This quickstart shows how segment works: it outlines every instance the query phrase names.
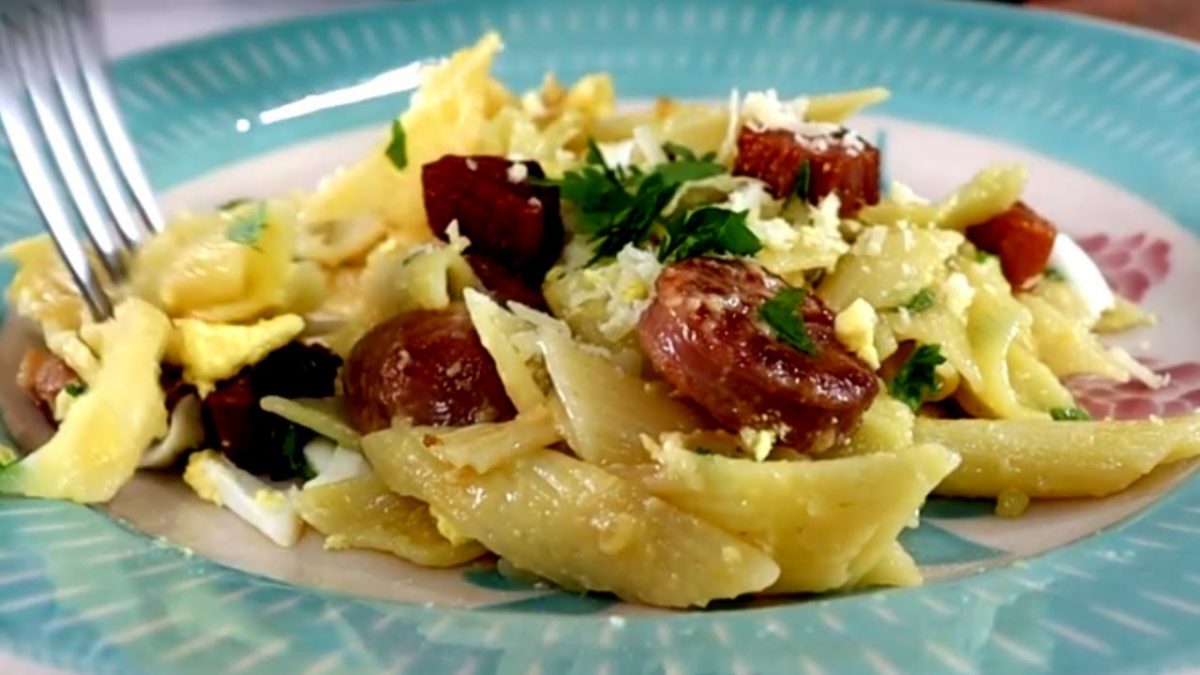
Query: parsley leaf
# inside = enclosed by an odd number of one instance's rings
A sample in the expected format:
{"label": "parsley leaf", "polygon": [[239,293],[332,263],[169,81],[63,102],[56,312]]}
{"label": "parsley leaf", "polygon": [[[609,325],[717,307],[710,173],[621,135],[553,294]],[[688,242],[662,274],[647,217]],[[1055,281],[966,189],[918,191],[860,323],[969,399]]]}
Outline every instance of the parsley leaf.
{"label": "parsley leaf", "polygon": [[939,385],[939,379],[935,372],[935,367],[947,361],[940,351],[940,344],[919,346],[901,367],[889,385],[891,395],[914,410],[918,409],[928,396],[934,393]]}
{"label": "parsley leaf", "polygon": [[281,445],[281,453],[288,468],[290,475],[299,477],[306,481],[316,477],[316,473],[309,464],[303,453],[303,448],[305,441],[301,436],[301,428],[294,424],[289,424]]}
{"label": "parsley leaf", "polygon": [[385,151],[386,155],[396,169],[401,170],[405,169],[407,165],[407,155],[406,134],[403,126],[399,119],[393,121],[391,129],[391,139]]}
{"label": "parsley leaf", "polygon": [[267,228],[266,209],[265,203],[260,201],[257,208],[236,218],[228,227],[225,234],[230,241],[250,247],[256,248],[263,232]]}
{"label": "parsley leaf", "polygon": [[759,316],[773,331],[778,339],[810,356],[816,355],[817,348],[807,330],[801,311],[802,307],[807,295],[803,289],[788,288],[780,291],[759,308]]}
{"label": "parsley leaf", "polygon": [[989,252],[985,251],[981,249],[977,249],[975,255],[975,260],[979,263],[984,264],[993,259],[997,257],[997,256]]}
{"label": "parsley leaf", "polygon": [[687,213],[677,213],[666,225],[666,237],[659,251],[660,262],[669,263],[707,254],[753,255],[762,248],[762,244],[754,233],[746,226],[747,212],[737,212],[715,207],[703,207]]}
{"label": "parsley leaf", "polygon": [[1053,267],[1047,267],[1043,272],[1043,277],[1045,280],[1061,282],[1066,280],[1060,271]]}
{"label": "parsley leaf", "polygon": [[1050,410],[1050,414],[1053,420],[1060,421],[1089,421],[1093,418],[1083,409],[1076,407],[1069,407],[1067,408],[1054,408]]}
{"label": "parsley leaf", "polygon": [[77,397],[82,395],[86,392],[88,388],[86,384],[81,382],[73,381],[65,385],[64,390],[67,394],[73,397]]}
{"label": "parsley leaf", "polygon": [[596,143],[589,141],[585,164],[580,168],[567,172],[558,180],[540,180],[540,184],[558,186],[562,199],[574,205],[579,214],[579,228],[597,248],[589,264],[612,257],[628,244],[639,245],[648,239],[661,219],[661,213],[683,183],[725,173],[726,169],[709,155],[699,158],[689,149],[671,144],[663,146],[669,160],[646,172],[634,167],[608,167]]}
{"label": "parsley leaf", "polygon": [[803,201],[807,200],[811,182],[811,164],[809,159],[805,158],[802,162],[797,172],[795,184],[793,190],[793,195]]}
{"label": "parsley leaf", "polygon": [[935,296],[929,289],[922,289],[903,304],[903,307],[913,313],[918,313],[930,309],[935,303]]}
{"label": "parsley leaf", "polygon": [[239,207],[253,202],[253,199],[245,197],[237,197],[229,200],[221,204],[216,208],[220,211],[226,211],[235,209]]}

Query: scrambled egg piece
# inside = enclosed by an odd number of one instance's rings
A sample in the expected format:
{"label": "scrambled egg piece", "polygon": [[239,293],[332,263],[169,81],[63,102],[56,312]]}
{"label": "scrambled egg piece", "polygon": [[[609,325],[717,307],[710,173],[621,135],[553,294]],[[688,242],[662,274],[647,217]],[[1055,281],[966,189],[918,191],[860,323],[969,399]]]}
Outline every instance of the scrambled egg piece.
{"label": "scrambled egg piece", "polygon": [[46,444],[18,463],[0,470],[0,492],[37,497],[66,499],[83,503],[106,502],[133,476],[145,448],[167,431],[167,413],[159,380],[159,365],[170,331],[170,322],[162,312],[142,300],[131,298],[118,305],[113,320],[91,327],[97,335],[100,368],[88,383],[88,389],[77,398],[54,436]]}
{"label": "scrambled egg piece", "polygon": [[[494,31],[483,36],[475,45],[459,51],[442,64],[422,70],[421,83],[409,108],[398,120],[406,150],[406,165],[398,168],[385,152],[393,139],[384,139],[368,156],[328,177],[303,205],[298,222],[303,239],[312,239],[306,234],[315,231],[343,246],[315,246],[325,265],[363,258],[366,245],[386,236],[403,247],[432,239],[423,204],[421,166],[448,154],[462,155],[485,154],[537,160],[551,177],[575,162],[595,120],[616,108],[611,77],[603,74],[585,76],[568,89],[548,77],[541,90],[518,98],[490,74],[493,61],[504,45]],[[329,227],[352,229],[353,237],[328,234]]]}
{"label": "scrambled egg piece", "polygon": [[7,291],[7,299],[20,315],[42,324],[46,331],[75,330],[88,318],[88,311],[78,293],[70,275],[60,258],[50,238],[46,235],[40,235],[15,242],[5,247],[0,254],[14,262],[18,269]]}
{"label": "scrambled egg piece", "polygon": [[866,363],[873,369],[880,368],[880,359],[875,343],[875,334],[878,324],[878,317],[874,308],[862,298],[858,298],[835,317],[835,332],[838,339],[843,345]]}
{"label": "scrambled egg piece", "polygon": [[182,366],[184,380],[195,385],[202,397],[213,391],[216,382],[233,376],[244,367],[258,362],[271,352],[289,343],[304,330],[303,318],[293,314],[285,314],[248,325],[210,323],[195,319],[176,319],[166,354],[166,361]]}
{"label": "scrambled egg piece", "polygon": [[255,202],[213,213],[183,214],[173,219],[167,229],[139,250],[131,275],[131,286],[134,293],[160,307],[173,318],[192,318],[218,322],[250,321],[267,315],[285,312],[305,313],[317,307],[326,298],[325,280],[316,262],[296,262],[296,208],[289,200],[273,200],[269,202]]}

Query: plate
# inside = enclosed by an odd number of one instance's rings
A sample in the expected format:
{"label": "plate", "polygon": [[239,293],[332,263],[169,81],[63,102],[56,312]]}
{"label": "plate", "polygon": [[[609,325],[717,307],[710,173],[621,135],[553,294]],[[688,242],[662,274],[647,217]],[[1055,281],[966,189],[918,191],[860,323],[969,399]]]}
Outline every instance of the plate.
{"label": "plate", "polygon": [[[205,207],[249,191],[253,197],[304,185],[366,147],[411,91],[419,64],[470,42],[489,27],[503,31],[507,44],[497,74],[515,88],[534,86],[548,69],[569,79],[591,70],[611,71],[626,101],[660,95],[717,99],[734,87],[801,93],[883,84],[895,97],[856,125],[886,145],[887,171],[925,192],[938,195],[990,160],[1021,160],[1032,167],[1029,200],[1088,246],[1115,287],[1161,314],[1160,326],[1124,339],[1134,353],[1173,376],[1169,387],[1152,394],[1134,387],[1087,389],[1120,416],[1183,412],[1200,405],[1200,314],[1191,295],[1200,283],[1200,53],[1185,43],[1088,22],[969,3],[826,0],[806,3],[606,0],[588,3],[466,1],[393,4],[242,31],[124,60],[116,67],[117,93],[148,168],[169,207]],[[371,553],[328,553],[311,539],[294,551],[275,550],[233,519],[180,493],[170,481],[142,476],[105,510],[34,500],[0,499],[0,649],[70,670],[128,673],[322,673],[365,672],[463,673],[952,672],[1167,670],[1200,666],[1200,573],[1187,562],[1200,556],[1200,486],[1187,464],[1156,473],[1117,498],[1043,504],[1019,521],[998,521],[985,503],[934,500],[905,540],[931,579],[924,587],[765,603],[726,603],[705,612],[670,613],[510,582],[484,568],[429,573]],[[5,151],[0,160],[0,238],[6,241],[38,231],[37,220]],[[6,334],[3,346],[19,345],[20,335]]]}

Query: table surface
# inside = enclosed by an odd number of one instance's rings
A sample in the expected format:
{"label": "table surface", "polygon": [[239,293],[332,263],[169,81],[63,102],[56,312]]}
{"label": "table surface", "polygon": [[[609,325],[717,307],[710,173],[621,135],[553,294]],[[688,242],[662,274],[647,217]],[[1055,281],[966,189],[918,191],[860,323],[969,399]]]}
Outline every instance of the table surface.
{"label": "table surface", "polygon": [[[171,8],[171,22],[162,22],[160,0],[98,0],[101,26],[109,54],[118,57],[188,39],[221,32],[231,28],[269,22],[288,17],[332,11],[348,7],[377,4],[371,0],[173,0]],[[1031,0],[1029,4],[1035,8],[1084,13],[1166,32],[1200,41],[1200,0]],[[66,675],[58,669],[31,664],[0,654],[0,672],[24,675]]]}

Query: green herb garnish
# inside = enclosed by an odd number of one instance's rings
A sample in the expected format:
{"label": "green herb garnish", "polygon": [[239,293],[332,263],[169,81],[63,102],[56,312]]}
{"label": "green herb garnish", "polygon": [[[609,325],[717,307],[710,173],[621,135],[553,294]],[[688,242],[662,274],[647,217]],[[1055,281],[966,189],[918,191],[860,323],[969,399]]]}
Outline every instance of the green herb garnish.
{"label": "green herb garnish", "polygon": [[746,225],[747,212],[735,212],[715,207],[703,207],[687,213],[679,213],[666,224],[666,236],[659,250],[659,258],[664,264],[709,254],[753,255],[763,247],[757,236]]}
{"label": "green herb garnish", "polygon": [[933,307],[935,300],[934,294],[929,289],[922,289],[901,306],[913,313],[920,313]]}
{"label": "green herb garnish", "polygon": [[803,289],[787,288],[779,292],[759,308],[759,316],[772,330],[777,338],[805,354],[812,356],[817,353],[817,348],[809,334],[802,315],[802,307],[807,295]]}
{"label": "green herb garnish", "polygon": [[260,201],[257,208],[237,217],[226,230],[226,238],[233,242],[257,249],[259,241],[263,232],[267,228],[266,209],[265,203]]}
{"label": "green herb garnish", "polygon": [[797,172],[795,183],[793,190],[793,195],[803,201],[807,201],[811,180],[811,166],[809,158],[805,158],[802,162]]}
{"label": "green herb garnish", "polygon": [[73,397],[77,397],[83,395],[88,389],[85,383],[72,381],[66,384],[64,390],[67,394]]}
{"label": "green herb garnish", "polygon": [[985,251],[981,249],[977,249],[975,253],[975,258],[976,262],[983,264],[997,257],[997,256],[989,252]]}
{"label": "green herb garnish", "polygon": [[385,151],[386,155],[393,165],[398,170],[402,170],[406,168],[408,162],[407,157],[406,134],[403,126],[399,119],[393,121],[391,129],[391,139]]}
{"label": "green herb garnish", "polygon": [[889,391],[893,397],[915,410],[932,394],[938,389],[939,379],[935,371],[936,367],[947,361],[940,351],[940,345],[920,345],[901,367],[889,385]]}
{"label": "green herb garnish", "polygon": [[699,446],[694,450],[695,454],[704,456],[716,454],[713,450],[703,446]]}
{"label": "green herb garnish", "polygon": [[1060,271],[1053,267],[1047,267],[1043,273],[1043,279],[1051,281],[1059,281],[1057,282],[1065,281],[1065,278]]}
{"label": "green herb garnish", "polygon": [[1053,420],[1060,421],[1089,421],[1093,418],[1083,409],[1076,407],[1059,407],[1050,410],[1050,414]]}
{"label": "green herb garnish", "polygon": [[565,173],[561,179],[535,181],[540,184],[558,186],[562,199],[574,205],[578,211],[580,231],[595,245],[595,253],[589,264],[612,257],[627,245],[640,245],[651,235],[656,224],[662,223],[661,213],[674,196],[682,183],[722,174],[727,170],[711,154],[697,158],[690,149],[672,144],[663,146],[669,160],[646,172],[634,167],[608,167],[596,143],[589,140],[584,166]]}
{"label": "green herb garnish", "polygon": [[281,452],[290,475],[299,477],[306,481],[316,477],[316,473],[309,464],[303,453],[304,442],[301,436],[300,428],[293,424],[289,424],[281,445]]}
{"label": "green herb garnish", "polygon": [[239,197],[228,200],[217,207],[219,211],[226,211],[233,210],[239,207],[250,203],[254,201],[252,198],[244,197]]}

